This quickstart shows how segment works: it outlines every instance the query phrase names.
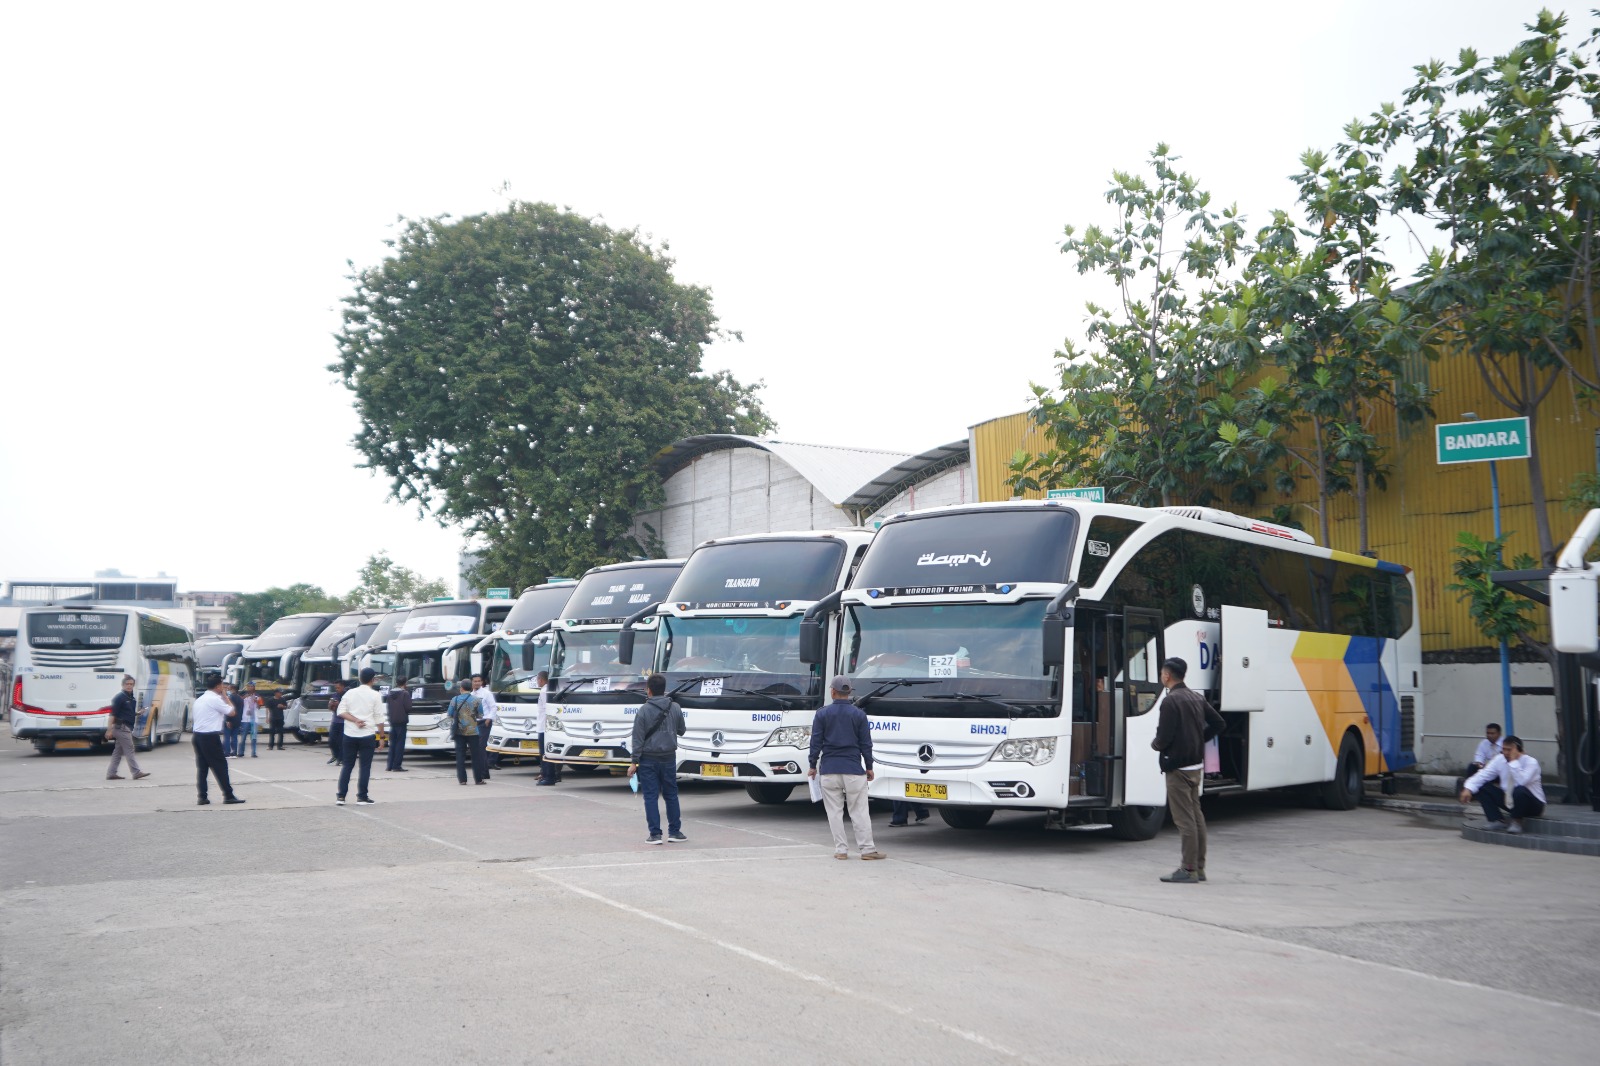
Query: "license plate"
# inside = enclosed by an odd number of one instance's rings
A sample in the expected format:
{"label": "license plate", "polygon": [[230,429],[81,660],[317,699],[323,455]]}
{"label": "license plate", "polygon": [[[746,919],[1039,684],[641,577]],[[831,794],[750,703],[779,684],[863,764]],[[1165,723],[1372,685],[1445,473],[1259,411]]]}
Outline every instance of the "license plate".
{"label": "license plate", "polygon": [[319,734],[325,734],[329,732],[328,727],[316,727],[315,732]]}
{"label": "license plate", "polygon": [[943,784],[909,782],[904,785],[906,798],[919,799],[948,800],[948,787]]}
{"label": "license plate", "polygon": [[68,717],[61,720],[62,727],[82,727],[82,719],[78,717]]}
{"label": "license plate", "polygon": [[411,739],[411,744],[415,746],[425,746],[427,742],[426,738],[419,738],[421,737]]}
{"label": "license plate", "polygon": [[88,749],[92,746],[88,740],[63,740],[56,742],[55,747],[58,749]]}
{"label": "license plate", "polygon": [[520,740],[519,745],[520,749],[533,751],[538,749],[540,743],[536,740]]}
{"label": "license plate", "polygon": [[701,767],[701,772],[702,776],[730,777],[734,776],[734,766],[727,764],[703,763]]}
{"label": "license plate", "polygon": [[580,757],[587,758],[605,758],[609,756],[610,752],[606,749],[585,749],[580,753]]}

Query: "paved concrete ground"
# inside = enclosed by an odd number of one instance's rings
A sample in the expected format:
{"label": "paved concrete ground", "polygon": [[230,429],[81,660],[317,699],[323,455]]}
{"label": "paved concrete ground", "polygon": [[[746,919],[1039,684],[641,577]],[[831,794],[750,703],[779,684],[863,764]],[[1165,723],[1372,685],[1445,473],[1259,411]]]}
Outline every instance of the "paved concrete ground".
{"label": "paved concrete ground", "polygon": [[1582,1063],[1600,1056],[1600,861],[1468,844],[1451,821],[1369,809],[1331,814],[1270,797],[1212,802],[1209,884],[1171,887],[1155,880],[1176,863],[1173,832],[1141,845],[1042,829],[1039,817],[1004,816],[977,833],[930,826],[876,831],[889,862],[834,862],[822,813],[799,798],[780,808],[755,806],[739,790],[685,786],[687,844],[647,847],[638,801],[618,779],[572,776],[558,789],[533,788],[534,768],[506,769],[486,787],[458,787],[449,764],[415,760],[405,776],[375,772],[375,808],[335,807],[325,748],[298,747],[231,763],[245,806],[196,808],[189,744],[145,756],[151,779],[107,783],[101,755],[42,755],[0,740],[0,1061],[7,1066],[66,1063],[585,1062],[990,1063]]}

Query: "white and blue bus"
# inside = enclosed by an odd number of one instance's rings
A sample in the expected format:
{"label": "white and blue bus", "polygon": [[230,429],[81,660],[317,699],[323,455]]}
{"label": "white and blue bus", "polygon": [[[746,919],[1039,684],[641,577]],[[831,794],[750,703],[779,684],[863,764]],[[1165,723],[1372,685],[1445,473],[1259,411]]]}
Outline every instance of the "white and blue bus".
{"label": "white and blue bus", "polygon": [[530,586],[518,598],[499,631],[479,642],[474,654],[497,701],[498,713],[486,747],[491,752],[522,757],[541,756],[535,711],[538,697],[537,673],[548,668],[554,638],[550,631],[576,588],[576,582],[569,579]]}
{"label": "white and blue bus", "polygon": [[873,536],[873,530],[854,528],[727,537],[705,542],[694,550],[656,613],[659,629],[652,668],[666,675],[668,690],[685,710],[687,732],[678,740],[679,777],[740,784],[757,803],[782,804],[805,779],[812,716],[827,701],[821,656],[803,658],[799,635],[805,614],[845,588]]}
{"label": "white and blue bus", "polygon": [[1414,588],[1408,567],[1317,547],[1305,533],[1206,508],[1142,508],[1071,500],[957,506],[895,516],[882,525],[839,605],[837,671],[850,676],[872,725],[877,773],[871,796],[934,803],[948,825],[978,829],[1000,810],[1046,811],[1052,828],[1105,827],[1128,839],[1148,839],[1165,818],[1165,790],[1153,749],[1160,662],[1175,655],[1189,663],[1187,683],[1217,706],[1227,725],[1210,758],[1204,789],[1215,794],[1302,785],[1330,807],[1349,809],[1359,801],[1365,778],[1410,767],[1421,722],[1421,643]]}
{"label": "white and blue bus", "polygon": [[10,721],[13,738],[29,740],[40,751],[87,749],[104,744],[112,699],[120,692],[123,676],[133,676],[138,707],[134,731],[135,744],[143,751],[163,741],[176,743],[188,727],[194,695],[195,651],[191,631],[149,611],[124,606],[71,605],[24,608],[20,617],[11,690]]}

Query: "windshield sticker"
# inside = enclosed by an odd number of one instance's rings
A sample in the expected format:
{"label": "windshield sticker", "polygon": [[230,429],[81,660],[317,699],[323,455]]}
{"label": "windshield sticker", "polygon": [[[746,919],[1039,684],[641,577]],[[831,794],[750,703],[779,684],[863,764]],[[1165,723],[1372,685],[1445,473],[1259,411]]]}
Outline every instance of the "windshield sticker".
{"label": "windshield sticker", "polygon": [[611,690],[611,678],[606,676],[596,677],[591,684],[592,690],[597,693],[608,692]]}
{"label": "windshield sticker", "polygon": [[928,677],[933,678],[957,678],[957,654],[948,655],[930,655],[928,659]]}
{"label": "windshield sticker", "polygon": [[477,618],[473,615],[433,614],[408,618],[401,630],[401,636],[412,636],[422,634],[456,635],[472,633],[477,625]]}
{"label": "windshield sticker", "polygon": [[650,597],[648,593],[634,593],[629,596],[628,604],[633,604],[646,603],[650,602]]}
{"label": "windshield sticker", "polygon": [[615,599],[614,595],[601,595],[593,598],[590,603],[591,606],[608,605],[612,605]]}
{"label": "windshield sticker", "polygon": [[729,589],[740,588],[760,588],[761,579],[758,577],[753,578],[729,578],[725,580],[724,587]]}
{"label": "windshield sticker", "polygon": [[721,696],[723,692],[723,679],[706,679],[701,683],[700,696],[713,697]]}
{"label": "windshield sticker", "polygon": [[936,596],[966,594],[1007,594],[1014,589],[1015,585],[983,584],[965,584],[961,585],[939,585],[900,587],[888,587],[868,592],[869,598],[878,598],[872,593],[875,591],[885,596]]}
{"label": "windshield sticker", "polygon": [[1109,542],[1091,539],[1086,542],[1086,549],[1088,554],[1092,556],[1103,558],[1109,557],[1111,553],[1111,547]]}
{"label": "windshield sticker", "polygon": [[979,554],[956,554],[938,555],[934,553],[927,553],[919,556],[917,560],[917,566],[960,566],[970,562],[976,563],[984,567],[990,565],[991,560],[986,549]]}
{"label": "windshield sticker", "polygon": [[1192,605],[1196,617],[1201,618],[1205,617],[1206,609],[1206,598],[1202,588],[1199,584],[1195,584],[1192,589]]}

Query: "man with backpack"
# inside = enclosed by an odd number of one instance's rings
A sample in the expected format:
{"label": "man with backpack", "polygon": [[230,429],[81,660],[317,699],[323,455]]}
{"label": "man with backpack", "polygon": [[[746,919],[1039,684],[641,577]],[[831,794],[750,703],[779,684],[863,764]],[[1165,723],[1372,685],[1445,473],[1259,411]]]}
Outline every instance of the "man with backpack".
{"label": "man with backpack", "polygon": [[645,806],[649,836],[647,843],[659,846],[663,841],[657,795],[665,797],[668,823],[667,839],[677,843],[688,840],[681,830],[681,819],[676,776],[676,739],[685,732],[686,726],[682,708],[665,695],[666,677],[656,672],[647,679],[648,698],[640,708],[635,718],[629,750],[633,753],[628,775],[637,774]]}
{"label": "man with backpack", "polygon": [[478,734],[482,724],[480,701],[473,695],[471,680],[463,680],[459,687],[460,691],[451,701],[446,712],[455,749],[458,780],[461,785],[467,785],[466,764],[471,762],[475,784],[482,785],[488,782],[489,774],[482,746],[478,742]]}

